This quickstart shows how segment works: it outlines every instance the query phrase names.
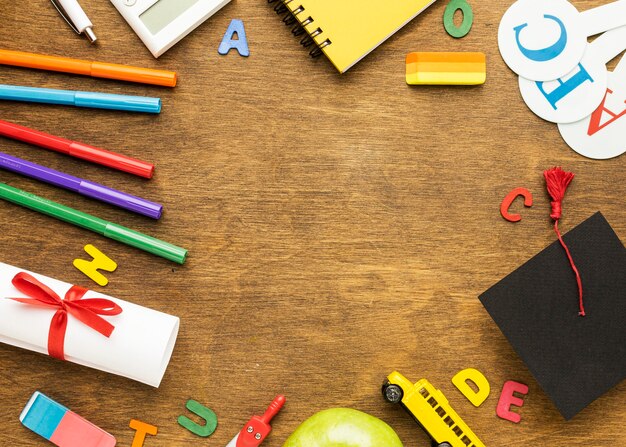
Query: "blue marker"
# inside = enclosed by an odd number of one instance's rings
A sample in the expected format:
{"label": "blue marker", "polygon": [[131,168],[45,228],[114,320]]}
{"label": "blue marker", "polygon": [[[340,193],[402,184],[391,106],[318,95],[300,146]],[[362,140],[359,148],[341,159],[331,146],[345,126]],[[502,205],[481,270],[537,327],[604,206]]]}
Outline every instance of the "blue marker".
{"label": "blue marker", "polygon": [[119,110],[136,112],[155,113],[160,113],[161,109],[161,98],[122,95],[101,93],[29,87],[0,84],[0,100],[20,101],[42,103],[66,105],[81,107]]}
{"label": "blue marker", "polygon": [[20,415],[20,420],[24,426],[60,447],[113,447],[117,444],[114,437],[36,390]]}

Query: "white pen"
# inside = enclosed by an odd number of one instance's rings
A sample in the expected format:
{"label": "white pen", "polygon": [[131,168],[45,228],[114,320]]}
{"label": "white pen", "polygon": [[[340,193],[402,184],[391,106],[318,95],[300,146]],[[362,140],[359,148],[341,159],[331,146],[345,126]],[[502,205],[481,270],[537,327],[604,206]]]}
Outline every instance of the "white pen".
{"label": "white pen", "polygon": [[74,31],[79,34],[84,34],[91,43],[93,43],[98,39],[92,29],[93,25],[78,2],[77,0],[51,0],[51,2]]}

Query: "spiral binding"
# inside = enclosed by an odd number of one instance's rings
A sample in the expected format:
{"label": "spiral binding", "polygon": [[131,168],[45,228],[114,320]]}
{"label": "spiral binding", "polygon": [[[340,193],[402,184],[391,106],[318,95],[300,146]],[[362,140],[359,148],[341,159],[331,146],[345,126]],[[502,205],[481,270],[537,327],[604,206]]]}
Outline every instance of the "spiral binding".
{"label": "spiral binding", "polygon": [[[268,4],[277,3],[274,7],[274,11],[280,16],[283,15],[282,22],[288,26],[292,26],[291,32],[294,36],[298,37],[306,33],[306,26],[314,22],[314,19],[310,16],[301,22],[298,21],[297,15],[305,11],[305,8],[301,5],[292,10],[286,5],[295,0],[267,0]],[[310,56],[314,58],[318,57],[323,54],[323,48],[332,44],[331,40],[327,39],[318,44],[316,43],[315,38],[324,32],[319,27],[312,32],[306,35],[300,40],[300,44],[306,48],[315,45],[315,47],[309,51]]]}

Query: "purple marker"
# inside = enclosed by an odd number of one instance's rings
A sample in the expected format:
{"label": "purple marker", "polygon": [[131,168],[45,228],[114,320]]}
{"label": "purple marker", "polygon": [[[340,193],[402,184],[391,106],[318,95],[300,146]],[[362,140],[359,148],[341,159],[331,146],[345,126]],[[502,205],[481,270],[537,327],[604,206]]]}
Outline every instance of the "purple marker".
{"label": "purple marker", "polygon": [[57,186],[119,207],[124,209],[156,219],[161,218],[163,205],[88,181],[12,156],[0,152],[0,167],[7,170]]}

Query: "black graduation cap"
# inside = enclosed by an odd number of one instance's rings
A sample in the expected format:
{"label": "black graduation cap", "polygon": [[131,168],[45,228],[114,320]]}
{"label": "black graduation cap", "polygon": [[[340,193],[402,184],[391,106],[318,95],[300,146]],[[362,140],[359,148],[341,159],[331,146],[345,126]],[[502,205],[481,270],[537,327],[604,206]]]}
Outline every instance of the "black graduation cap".
{"label": "black graduation cap", "polygon": [[597,213],[563,236],[582,277],[586,317],[578,316],[578,292],[575,277],[563,249],[557,240],[479,297],[483,305],[565,419],[571,418],[626,377],[626,249],[601,213]]}

